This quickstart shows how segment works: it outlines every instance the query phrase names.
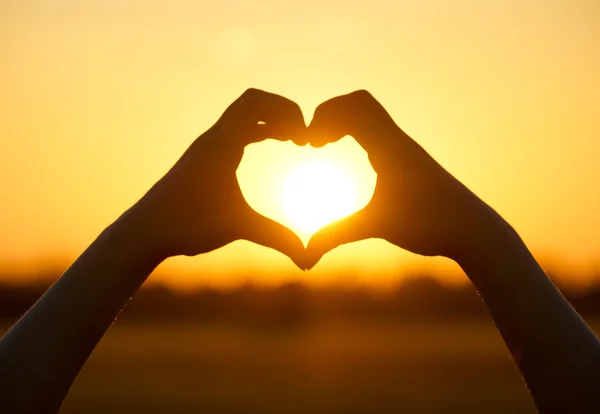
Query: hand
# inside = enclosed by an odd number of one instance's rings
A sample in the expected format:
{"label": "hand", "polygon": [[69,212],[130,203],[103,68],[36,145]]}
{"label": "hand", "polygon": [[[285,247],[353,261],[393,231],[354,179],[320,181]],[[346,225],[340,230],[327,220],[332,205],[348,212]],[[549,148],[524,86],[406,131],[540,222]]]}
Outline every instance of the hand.
{"label": "hand", "polygon": [[367,91],[359,91],[324,102],[317,108],[308,130],[309,141],[312,146],[319,147],[348,135],[352,135],[367,152],[371,163],[378,176],[373,198],[364,209],[325,227],[312,236],[307,248],[307,263],[310,270],[324,254],[340,245],[368,238],[381,238],[409,251],[427,256],[442,255],[457,260],[483,240],[486,231],[482,228],[493,222],[502,221],[499,216],[445,170],[421,147],[400,129],[381,105]]}
{"label": "hand", "polygon": [[275,249],[289,256],[297,266],[304,269],[305,249],[300,239],[290,230],[282,225],[255,212],[244,199],[236,177],[236,172],[246,145],[269,138],[284,140],[293,139],[296,144],[305,144],[305,123],[299,106],[286,98],[250,88],[228,108],[215,125],[197,139],[176,164],[124,217],[129,232],[133,225],[145,243],[149,243],[151,249],[163,258],[176,255],[186,255],[191,256],[211,251],[239,239],[243,239]]}

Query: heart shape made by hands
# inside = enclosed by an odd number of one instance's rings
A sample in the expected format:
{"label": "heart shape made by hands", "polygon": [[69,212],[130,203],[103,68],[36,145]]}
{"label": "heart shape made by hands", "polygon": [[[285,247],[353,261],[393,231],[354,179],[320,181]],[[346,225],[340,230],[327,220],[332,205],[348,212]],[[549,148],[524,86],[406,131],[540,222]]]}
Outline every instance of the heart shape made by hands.
{"label": "heart shape made by hands", "polygon": [[370,163],[367,154],[353,138],[347,137],[321,148],[314,148],[309,145],[302,147],[290,142],[268,140],[247,146],[241,163],[237,171],[237,176],[243,196],[251,207],[258,212],[286,226],[296,233],[306,245],[313,233],[326,224],[360,210],[370,202],[374,192],[377,176]]}

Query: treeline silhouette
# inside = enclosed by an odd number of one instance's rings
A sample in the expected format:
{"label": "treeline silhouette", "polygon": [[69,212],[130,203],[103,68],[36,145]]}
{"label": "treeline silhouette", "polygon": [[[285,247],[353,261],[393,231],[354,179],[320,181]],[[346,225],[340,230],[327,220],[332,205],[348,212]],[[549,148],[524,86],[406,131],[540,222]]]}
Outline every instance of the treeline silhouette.
{"label": "treeline silhouette", "polygon": [[[118,320],[155,322],[168,321],[193,321],[209,323],[236,323],[275,326],[287,326],[324,321],[339,321],[375,323],[443,319],[489,318],[484,304],[471,284],[456,286],[446,286],[431,276],[423,275],[405,279],[384,296],[374,294],[372,290],[365,287],[332,286],[320,288],[311,288],[299,283],[289,283],[274,287],[269,287],[247,284],[229,291],[220,291],[209,288],[204,288],[191,292],[173,291],[161,285],[148,285],[139,290],[120,315]],[[0,284],[0,318],[6,321],[15,321],[48,289],[50,283],[37,282],[29,285]],[[600,317],[600,282],[584,291],[563,290],[568,299],[584,317]]]}

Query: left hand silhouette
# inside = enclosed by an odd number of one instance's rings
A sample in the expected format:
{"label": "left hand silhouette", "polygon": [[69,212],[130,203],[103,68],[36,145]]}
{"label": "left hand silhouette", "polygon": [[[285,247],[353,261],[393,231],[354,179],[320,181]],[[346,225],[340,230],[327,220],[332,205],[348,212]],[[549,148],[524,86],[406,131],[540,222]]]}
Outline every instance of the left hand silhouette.
{"label": "left hand silhouette", "polygon": [[504,234],[508,225],[490,208],[442,167],[421,147],[399,128],[381,104],[366,91],[357,91],[350,94],[336,97],[319,105],[306,132],[311,145],[320,147],[348,135],[352,135],[368,154],[371,163],[378,176],[374,194],[369,204],[358,212],[325,226],[312,236],[307,247],[307,263],[309,268],[315,265],[323,255],[340,245],[370,238],[380,238],[414,253],[429,256],[442,255],[458,261],[467,260],[480,248],[494,243],[494,234]]}
{"label": "left hand silhouette", "polygon": [[249,206],[242,195],[236,175],[246,145],[269,138],[284,140],[293,139],[296,144],[305,144],[302,138],[306,127],[301,110],[297,104],[283,97],[255,89],[249,89],[228,108],[214,126],[196,140],[168,173],[135,205],[121,218],[128,222],[128,230],[132,224],[153,252],[161,258],[177,255],[191,256],[211,251],[239,239],[243,239],[278,250],[290,257],[297,266],[304,270],[305,249],[299,237],[285,226],[259,214]]}

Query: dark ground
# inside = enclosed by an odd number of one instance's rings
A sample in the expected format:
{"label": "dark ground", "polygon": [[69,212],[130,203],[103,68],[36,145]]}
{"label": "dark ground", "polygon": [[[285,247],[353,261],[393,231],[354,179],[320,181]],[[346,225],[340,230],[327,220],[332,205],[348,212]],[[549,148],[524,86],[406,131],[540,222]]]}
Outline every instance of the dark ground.
{"label": "dark ground", "polygon": [[534,407],[518,371],[491,322],[455,322],[450,324],[425,323],[416,325],[345,326],[315,325],[280,330],[227,326],[200,326],[194,323],[175,325],[143,324],[117,324],[113,326],[81,373],[64,406],[62,413],[197,413],[403,413],[534,413]]}

